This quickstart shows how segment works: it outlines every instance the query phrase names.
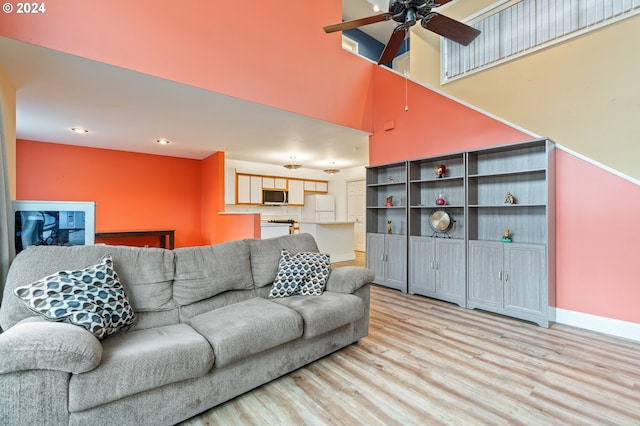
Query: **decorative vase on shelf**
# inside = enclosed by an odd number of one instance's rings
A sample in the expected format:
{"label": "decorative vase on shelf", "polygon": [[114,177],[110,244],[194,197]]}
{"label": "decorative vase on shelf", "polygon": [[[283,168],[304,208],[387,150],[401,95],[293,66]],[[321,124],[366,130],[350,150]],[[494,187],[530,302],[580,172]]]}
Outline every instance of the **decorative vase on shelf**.
{"label": "decorative vase on shelf", "polygon": [[446,200],[444,198],[443,194],[439,194],[436,199],[435,202],[436,205],[444,205],[446,204]]}
{"label": "decorative vase on shelf", "polygon": [[390,220],[388,220],[387,223],[387,232],[388,234],[392,234],[392,229],[391,225],[392,221]]}
{"label": "decorative vase on shelf", "polygon": [[393,206],[393,194],[392,196],[388,196],[386,199],[385,207]]}

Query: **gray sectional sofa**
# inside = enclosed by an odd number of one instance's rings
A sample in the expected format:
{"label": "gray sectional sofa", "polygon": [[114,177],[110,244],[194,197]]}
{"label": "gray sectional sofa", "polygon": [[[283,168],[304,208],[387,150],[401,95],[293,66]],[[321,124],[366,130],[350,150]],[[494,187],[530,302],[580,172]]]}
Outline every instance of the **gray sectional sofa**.
{"label": "gray sectional sofa", "polygon": [[[357,341],[368,334],[369,312],[369,284],[373,279],[373,273],[365,268],[345,267],[331,270],[323,295],[269,298],[270,287],[276,277],[282,248],[292,253],[319,251],[313,238],[306,233],[263,240],[247,239],[210,246],[182,248],[173,250],[113,246],[31,247],[19,254],[11,265],[0,310],[0,325],[5,331],[0,336],[0,425],[46,424],[51,425],[175,424]],[[128,329],[101,339],[78,325],[48,321],[33,313],[12,291],[58,271],[81,268],[96,262],[107,253],[113,257],[113,268],[117,273],[135,314],[136,322]]]}

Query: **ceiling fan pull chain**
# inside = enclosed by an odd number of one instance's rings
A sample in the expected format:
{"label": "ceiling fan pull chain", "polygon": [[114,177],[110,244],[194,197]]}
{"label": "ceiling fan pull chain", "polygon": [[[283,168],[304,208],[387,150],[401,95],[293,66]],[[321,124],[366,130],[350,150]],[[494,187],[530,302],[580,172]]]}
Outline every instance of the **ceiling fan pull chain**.
{"label": "ceiling fan pull chain", "polygon": [[[404,109],[407,113],[409,109],[408,104],[408,79],[406,61],[404,66],[405,88],[405,107]],[[409,29],[405,29],[405,37],[404,41],[405,45],[405,54],[408,54],[407,44],[407,40]]]}

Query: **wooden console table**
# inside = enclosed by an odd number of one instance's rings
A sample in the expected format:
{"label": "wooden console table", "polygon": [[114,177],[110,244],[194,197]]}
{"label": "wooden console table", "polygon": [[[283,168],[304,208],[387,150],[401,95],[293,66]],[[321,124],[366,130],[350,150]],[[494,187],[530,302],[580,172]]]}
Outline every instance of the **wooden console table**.
{"label": "wooden console table", "polygon": [[[100,232],[95,234],[95,238],[107,238],[130,237],[155,236],[160,236],[160,244],[162,248],[174,249],[174,230],[150,230],[148,231],[129,231],[107,232]],[[167,244],[167,236],[168,238],[168,247]]]}

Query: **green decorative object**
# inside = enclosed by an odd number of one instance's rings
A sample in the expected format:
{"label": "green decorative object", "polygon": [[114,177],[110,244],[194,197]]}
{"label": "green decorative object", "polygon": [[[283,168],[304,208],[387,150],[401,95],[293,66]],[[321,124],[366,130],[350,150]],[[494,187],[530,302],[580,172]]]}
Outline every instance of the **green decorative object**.
{"label": "green decorative object", "polygon": [[504,233],[502,238],[502,242],[508,243],[512,242],[512,240],[510,234],[510,229],[507,227]]}

